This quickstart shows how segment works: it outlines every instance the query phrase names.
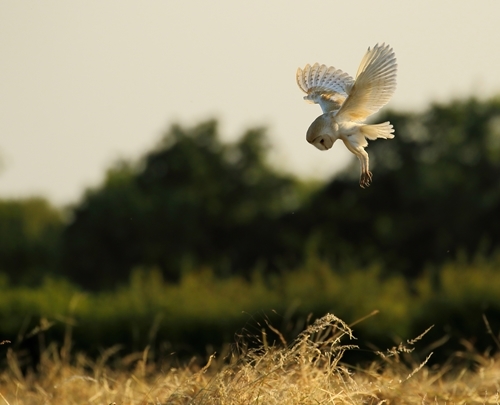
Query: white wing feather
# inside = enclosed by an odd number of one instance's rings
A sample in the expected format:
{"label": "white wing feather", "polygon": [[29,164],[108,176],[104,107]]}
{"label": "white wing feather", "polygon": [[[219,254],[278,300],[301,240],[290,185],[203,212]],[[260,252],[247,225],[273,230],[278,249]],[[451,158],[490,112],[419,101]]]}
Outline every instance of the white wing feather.
{"label": "white wing feather", "polygon": [[360,64],[353,87],[350,91],[349,95],[336,115],[338,121],[345,120],[362,122],[369,116],[375,113],[389,101],[395,90],[396,86],[396,78],[397,66],[395,54],[392,48],[388,45],[383,44],[379,46],[378,44],[372,49],[369,48]]}
{"label": "white wing feather", "polygon": [[349,91],[354,83],[354,79],[346,73],[341,70],[316,63],[312,66],[306,65],[304,69],[298,69],[296,76],[298,86],[307,94],[304,99],[320,105],[324,113],[338,110],[347,98]]}

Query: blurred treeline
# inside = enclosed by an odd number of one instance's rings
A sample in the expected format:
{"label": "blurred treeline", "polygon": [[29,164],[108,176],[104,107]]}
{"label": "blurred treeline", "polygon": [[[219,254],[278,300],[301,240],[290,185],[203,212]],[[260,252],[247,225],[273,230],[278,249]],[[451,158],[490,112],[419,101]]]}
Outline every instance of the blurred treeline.
{"label": "blurred treeline", "polygon": [[[372,323],[370,336],[413,333],[415,328],[436,322],[469,336],[487,336],[481,318],[483,311],[493,315],[492,327],[500,328],[500,295],[471,292],[476,267],[478,285],[487,274],[495,274],[500,238],[500,99],[481,101],[474,98],[433,105],[422,113],[389,112],[378,119],[391,121],[396,129],[395,140],[371,142],[368,149],[374,174],[373,186],[363,191],[358,185],[358,161],[338,176],[323,184],[295,178],[269,163],[266,131],[261,128],[250,129],[234,144],[220,141],[216,120],[186,128],[174,124],[158,145],[137,161],[119,161],[109,169],[101,186],[88,190],[75,206],[59,210],[42,198],[0,201],[0,288],[11,291],[40,292],[55,279],[65,279],[97,297],[119,287],[133,290],[139,274],[155,274],[159,281],[150,285],[151,289],[169,286],[169,294],[195,275],[210,274],[211,300],[223,302],[219,314],[226,316],[232,301],[216,294],[232,294],[220,286],[237,283],[238,295],[245,296],[245,284],[256,301],[230,310],[268,310],[267,303],[286,312],[286,305],[298,305],[297,313],[355,307],[370,310],[371,302],[362,302],[372,289],[383,289],[384,280],[398,280],[396,290],[404,293],[386,293],[396,301],[386,305],[390,319],[406,319],[407,328],[389,327],[385,332]],[[272,291],[283,287],[302,268],[303,287],[310,285],[310,303],[305,293],[298,304],[289,292],[285,301],[268,299]],[[450,265],[459,279],[460,269],[469,268],[467,286],[456,288],[463,296],[447,300],[445,292],[451,286],[442,280]],[[0,337],[12,307],[0,298]],[[350,290],[334,289],[317,281],[343,283],[355,274],[357,282],[348,283]],[[164,309],[169,313],[181,312],[182,304],[170,299]],[[202,311],[196,319],[182,318],[184,323],[204,324]],[[202,307],[217,304],[200,302],[195,288],[191,299]],[[329,300],[316,289],[323,288],[336,295]],[[436,340],[447,331],[436,327]],[[137,313],[123,316],[128,323]],[[400,309],[406,304],[420,310]],[[455,319],[448,315],[460,308]],[[346,311],[348,317],[362,314]],[[103,304],[94,312],[105,311]]]}

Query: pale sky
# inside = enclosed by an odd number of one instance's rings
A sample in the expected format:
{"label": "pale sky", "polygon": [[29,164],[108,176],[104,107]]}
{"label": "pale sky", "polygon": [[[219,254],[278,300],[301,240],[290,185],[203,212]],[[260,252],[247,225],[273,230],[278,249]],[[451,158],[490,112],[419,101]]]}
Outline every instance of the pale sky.
{"label": "pale sky", "polygon": [[42,195],[59,205],[77,201],[86,187],[96,186],[102,181],[105,170],[118,158],[138,158],[155,145],[173,122],[190,126],[213,116],[220,120],[223,140],[234,140],[249,126],[268,126],[274,148],[271,157],[277,166],[305,177],[328,178],[354,158],[340,142],[327,152],[320,151],[305,142],[305,133],[312,120],[322,112],[318,106],[305,103],[295,81],[296,68],[317,62],[334,66],[354,75],[367,48],[379,42],[389,43],[394,48],[398,61],[398,86],[389,108],[398,110],[423,109],[432,102],[468,95],[487,97],[500,93],[500,1],[430,0],[299,1],[287,0],[154,1],[116,0],[54,1],[0,0],[0,198]]}

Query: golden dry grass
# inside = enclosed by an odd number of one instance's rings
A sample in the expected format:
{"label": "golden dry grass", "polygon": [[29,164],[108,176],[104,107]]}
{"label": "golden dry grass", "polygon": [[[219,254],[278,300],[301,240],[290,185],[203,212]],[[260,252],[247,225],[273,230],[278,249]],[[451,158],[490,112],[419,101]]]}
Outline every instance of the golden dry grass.
{"label": "golden dry grass", "polygon": [[70,360],[66,350],[57,350],[54,345],[44,352],[36,372],[21,373],[19,361],[12,350],[6,349],[7,366],[0,374],[0,404],[16,405],[35,404],[213,404],[223,405],[239,404],[405,404],[500,404],[500,362],[495,357],[475,356],[474,367],[459,369],[447,365],[437,368],[430,368],[425,363],[413,364],[405,359],[418,338],[380,354],[380,361],[364,368],[350,367],[341,363],[343,352],[354,349],[355,340],[348,325],[330,313],[307,328],[292,344],[281,347],[268,347],[264,335],[262,346],[231,357],[223,361],[214,357],[203,367],[192,365],[163,369],[158,365],[148,362],[148,351],[122,359],[123,367],[110,367],[107,363],[112,349],[94,363],[81,354]]}

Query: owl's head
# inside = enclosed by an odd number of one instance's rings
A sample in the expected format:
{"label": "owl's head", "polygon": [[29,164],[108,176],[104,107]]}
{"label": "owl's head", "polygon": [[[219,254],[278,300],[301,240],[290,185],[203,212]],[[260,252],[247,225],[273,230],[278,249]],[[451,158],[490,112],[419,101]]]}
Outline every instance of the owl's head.
{"label": "owl's head", "polygon": [[310,126],[307,131],[306,140],[317,148],[317,149],[325,151],[331,148],[338,137],[332,126],[333,123],[330,117],[326,114],[325,114],[318,117]]}

